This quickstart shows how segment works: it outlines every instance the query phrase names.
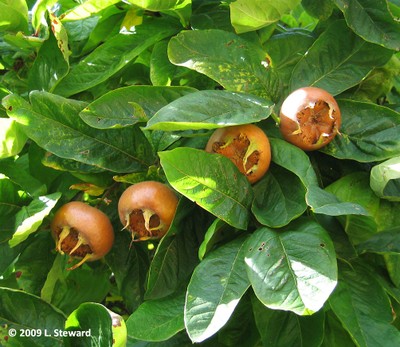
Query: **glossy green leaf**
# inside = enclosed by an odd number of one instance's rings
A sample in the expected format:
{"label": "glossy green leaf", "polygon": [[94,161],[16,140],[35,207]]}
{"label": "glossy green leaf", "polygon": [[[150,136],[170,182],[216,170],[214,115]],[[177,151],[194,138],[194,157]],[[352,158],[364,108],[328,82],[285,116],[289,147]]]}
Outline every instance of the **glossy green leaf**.
{"label": "glossy green leaf", "polygon": [[41,196],[33,200],[28,206],[24,206],[16,215],[16,228],[15,232],[13,236],[9,242],[10,247],[13,247],[17,245],[27,239],[29,235],[36,231],[42,223],[44,218],[47,217],[58,201],[61,196],[61,193],[54,193],[49,195]]}
{"label": "glossy green leaf", "polygon": [[17,122],[11,119],[7,118],[0,118],[0,158],[5,158],[14,156],[20,152],[25,144],[27,139],[26,135],[23,132]]}
{"label": "glossy green leaf", "polygon": [[264,306],[260,301],[255,298],[252,305],[257,326],[264,346],[276,347],[280,346],[313,347],[319,347],[324,335],[325,312],[322,310],[310,316],[298,316],[292,312],[279,310],[272,310]]}
{"label": "glossy green leaf", "polygon": [[312,16],[321,20],[324,20],[330,17],[335,6],[334,2],[330,0],[324,0],[316,2],[317,1],[311,0],[302,0],[301,3],[302,7]]}
{"label": "glossy green leaf", "polygon": [[159,109],[179,98],[195,91],[195,89],[184,87],[133,86],[132,86],[128,86],[114,90],[98,98],[83,109],[80,116],[87,124],[95,128],[102,129],[127,126],[133,125],[139,122],[142,122],[153,116]]}
{"label": "glossy green leaf", "polygon": [[176,33],[177,27],[174,23],[169,20],[161,19],[154,19],[145,24],[136,26],[134,32],[119,33],[111,40],[106,41],[76,65],[72,66],[69,73],[57,86],[54,92],[60,95],[69,96],[80,92],[95,86],[105,81],[123,68],[127,64],[148,48],[157,42]]}
{"label": "glossy green leaf", "polygon": [[245,250],[244,243],[245,238],[238,238],[233,241],[222,246],[212,252],[198,265],[194,271],[187,290],[185,309],[185,326],[190,338],[194,342],[201,342],[213,335],[224,326],[232,314],[240,299],[249,287],[249,283],[246,273],[244,260]]}
{"label": "glossy green leaf", "polygon": [[336,21],[325,30],[317,39],[307,52],[297,64],[292,73],[290,86],[291,90],[306,86],[312,86],[324,89],[334,95],[338,94],[361,82],[374,67],[383,65],[389,60],[393,53],[392,51],[367,42],[356,35],[349,29],[344,21]]}
{"label": "glossy green leaf", "polygon": [[392,201],[400,201],[400,156],[388,160],[384,162],[373,167],[371,171],[370,180],[370,185],[375,194],[381,198]]}
{"label": "glossy green leaf", "polygon": [[28,9],[26,1],[20,0],[2,0],[0,3],[0,32],[9,31],[21,31],[28,32]]}
{"label": "glossy green leaf", "polygon": [[64,21],[74,21],[89,17],[90,16],[98,14],[102,10],[119,2],[118,0],[87,0],[75,7],[74,7],[63,14],[62,19]]}
{"label": "glossy green leaf", "polygon": [[369,252],[381,254],[400,254],[400,227],[389,230],[383,231],[376,234],[367,240],[357,245],[357,249],[360,253],[364,253]]}
{"label": "glossy green leaf", "polygon": [[252,192],[250,184],[245,176],[241,174],[234,164],[227,158],[221,155],[217,155],[191,148],[185,148],[181,147],[170,151],[159,152],[161,163],[169,183],[180,193],[196,203],[203,208],[231,225],[243,230],[247,227],[249,216],[249,210],[252,198]]}
{"label": "glossy green leaf", "polygon": [[19,122],[29,137],[34,140],[42,147],[58,156],[68,159],[72,159],[83,163],[92,165],[115,172],[128,172],[145,170],[150,165],[154,157],[150,145],[139,128],[115,129],[100,131],[90,127],[79,118],[79,113],[87,104],[44,92],[32,92],[29,97],[33,106],[27,106],[20,97],[13,95],[6,97],[3,101],[11,117]]}
{"label": "glossy green leaf", "polygon": [[366,41],[372,42],[394,50],[400,50],[400,24],[390,11],[388,7],[388,1],[384,0],[335,0],[336,4],[343,13],[345,17],[348,26]]}
{"label": "glossy green leaf", "polygon": [[352,340],[349,334],[343,327],[341,323],[332,311],[328,311],[326,314],[324,333],[324,340],[320,347],[354,347],[356,346]]}
{"label": "glossy green leaf", "polygon": [[286,225],[292,220],[299,216],[306,210],[307,206],[305,199],[306,190],[299,178],[295,176],[290,172],[278,166],[272,166],[264,178],[254,186],[254,200],[252,206],[252,211],[257,220],[264,225],[271,227],[280,227]]}
{"label": "glossy green leaf", "polygon": [[[0,324],[3,329],[0,329],[0,338],[2,342],[8,339],[8,344],[13,346],[34,347],[47,347],[62,346],[62,338],[58,336],[54,336],[54,331],[64,331],[64,323],[66,318],[62,312],[47,302],[34,295],[18,290],[0,287]],[[21,330],[25,331],[29,329],[35,330],[39,336],[33,337],[21,336]],[[16,329],[16,336],[10,336],[10,329]],[[47,331],[48,336],[44,336]]]}
{"label": "glossy green leaf", "polygon": [[167,131],[188,130],[211,129],[241,124],[254,123],[266,118],[272,113],[273,107],[272,102],[246,94],[237,93],[225,91],[217,91],[205,90],[185,95],[160,109],[147,123],[147,128],[151,130],[162,130]]}
{"label": "glossy green leaf", "polygon": [[192,69],[206,75],[219,83],[227,90],[248,93],[274,100],[279,92],[280,82],[266,59],[266,54],[261,46],[252,43],[232,33],[220,30],[211,29],[209,30],[183,31],[171,39],[169,44],[168,53],[170,59],[172,63]]}
{"label": "glossy green leaf", "polygon": [[281,230],[275,230],[264,227],[259,229],[251,235],[246,245],[247,252],[246,257],[247,273],[254,291],[259,300],[266,306],[273,309],[288,310],[300,315],[308,315],[318,311],[322,307],[337,284],[337,273],[336,256],[332,241],[327,232],[317,223],[308,219],[297,219]]}
{"label": "glossy green leaf", "polygon": [[104,306],[96,303],[83,303],[74,311],[69,315],[65,323],[65,332],[66,336],[64,339],[65,346],[74,347],[81,347],[97,345],[102,346],[113,346],[112,324],[112,320],[109,312]]}
{"label": "glossy green leaf", "polygon": [[392,312],[389,299],[386,293],[375,278],[367,271],[360,266],[354,267],[354,263],[352,268],[346,268],[341,270],[338,285],[329,300],[330,305],[334,312],[350,335],[357,346],[383,346],[397,346],[400,342],[400,333],[395,327],[391,325],[392,317]]}
{"label": "glossy green leaf", "polygon": [[399,113],[388,108],[370,103],[346,100],[341,100],[339,104],[342,115],[342,122],[340,130],[341,135],[336,136],[332,142],[322,150],[326,153],[340,159],[350,159],[362,162],[371,162],[384,160],[400,155],[400,143],[398,134],[400,130],[400,118]]}
{"label": "glossy green leaf", "polygon": [[181,291],[181,292],[164,298],[146,301],[138,307],[132,315],[131,314],[126,323],[129,336],[140,340],[149,341],[163,341],[168,339],[185,328],[184,323],[184,316],[185,293]]}
{"label": "glossy green leaf", "polygon": [[264,0],[238,0],[230,3],[230,15],[232,24],[238,34],[259,29],[277,21],[280,20],[283,15],[288,13],[300,4],[301,0],[273,0],[268,2],[268,6],[267,7]]}

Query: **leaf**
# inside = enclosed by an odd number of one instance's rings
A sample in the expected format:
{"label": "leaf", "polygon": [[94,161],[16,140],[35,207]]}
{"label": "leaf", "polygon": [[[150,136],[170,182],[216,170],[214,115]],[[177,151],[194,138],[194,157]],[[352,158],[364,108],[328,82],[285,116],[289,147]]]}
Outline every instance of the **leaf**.
{"label": "leaf", "polygon": [[65,323],[65,333],[66,337],[63,340],[66,346],[77,347],[91,346],[95,345],[104,346],[112,346],[113,342],[112,327],[112,322],[110,314],[104,306],[96,303],[83,303],[75,310],[70,314]]}
{"label": "leaf", "polygon": [[[31,294],[17,290],[0,287],[0,310],[1,314],[0,321],[2,325],[6,324],[8,332],[12,328],[17,330],[17,335],[12,337],[0,330],[0,338],[2,342],[8,336],[8,344],[18,346],[40,346],[47,347],[62,346],[62,339],[53,335],[54,330],[63,330],[64,326],[64,322],[66,318],[62,312],[47,302]],[[41,331],[41,336],[32,337],[20,336],[20,331],[29,329]],[[49,336],[45,336],[46,331]]]}
{"label": "leaf", "polygon": [[219,91],[205,90],[185,95],[160,109],[148,122],[146,128],[152,130],[161,130],[168,131],[187,130],[210,129],[218,128],[233,125],[253,123],[267,118],[272,112],[273,108],[273,104],[266,100],[251,95],[231,92],[227,91]]}
{"label": "leaf", "polygon": [[12,31],[16,32],[19,31],[28,32],[28,8],[26,2],[22,0],[2,0],[0,3],[0,31],[3,32],[8,31]]}
{"label": "leaf", "polygon": [[400,50],[400,24],[398,19],[394,18],[388,7],[388,2],[384,0],[334,0],[339,9],[343,12],[348,26],[366,41],[372,42],[394,50]]}
{"label": "leaf", "polygon": [[385,160],[400,155],[400,144],[398,135],[400,131],[400,120],[399,113],[388,108],[381,106],[369,103],[347,100],[341,100],[339,104],[342,115],[342,122],[340,130],[341,134],[335,137],[331,143],[322,150],[324,152],[336,158],[343,159],[349,159],[361,162],[371,162]]}
{"label": "leaf", "polygon": [[129,172],[146,170],[154,158],[150,145],[139,128],[113,129],[105,131],[99,131],[90,127],[79,118],[78,114],[86,104],[79,101],[64,98],[50,93],[34,91],[30,93],[31,107],[25,105],[20,97],[13,95],[6,97],[3,101],[9,111],[9,116],[18,121],[27,134],[31,138],[42,147],[62,158],[71,159],[115,172]]}
{"label": "leaf", "polygon": [[283,15],[288,13],[300,4],[301,0],[273,0],[268,2],[268,6],[265,6],[265,2],[262,0],[238,0],[230,3],[230,15],[232,24],[238,34],[256,30],[278,21]]}
{"label": "leaf", "polygon": [[306,86],[312,86],[322,88],[334,95],[338,94],[358,84],[373,68],[383,65],[389,60],[394,52],[367,42],[363,40],[356,35],[347,27],[345,22],[341,20],[333,23],[321,34],[307,52],[297,64],[292,72],[290,87],[291,90]]}
{"label": "leaf", "polygon": [[115,74],[145,50],[159,41],[176,33],[178,27],[170,20],[156,18],[136,27],[133,33],[127,32],[118,34],[98,47],[76,65],[72,66],[69,73],[57,86],[54,93],[64,96],[70,96],[98,85],[106,80]]}
{"label": "leaf", "polygon": [[258,300],[255,297],[252,301],[254,314],[257,326],[264,346],[276,347],[280,346],[313,347],[319,347],[324,336],[325,312],[322,310],[310,316],[299,316],[291,312],[279,310],[272,310],[267,308]]}
{"label": "leaf", "polygon": [[21,151],[25,144],[27,139],[26,135],[23,132],[17,122],[12,119],[8,118],[0,118],[0,159],[10,157],[17,155]]}
{"label": "leaf", "polygon": [[292,220],[299,216],[305,211],[307,207],[305,199],[306,190],[299,178],[295,176],[290,172],[276,165],[270,167],[264,178],[254,186],[254,200],[252,206],[252,211],[257,220],[264,225],[271,227],[281,227],[288,224]]}
{"label": "leaf", "polygon": [[33,200],[28,206],[24,207],[17,213],[16,220],[16,228],[15,232],[9,242],[10,247],[13,247],[17,245],[27,239],[29,235],[36,231],[42,223],[44,218],[47,217],[60,198],[62,194],[58,192],[49,195],[41,196]]}
{"label": "leaf", "polygon": [[[397,346],[400,342],[400,334],[398,330],[390,324],[392,320],[392,312],[388,296],[375,278],[360,266],[354,266],[357,264],[352,264],[354,268],[346,268],[341,270],[338,285],[329,300],[330,305],[333,311],[339,319],[344,327],[349,333],[356,344],[361,347],[368,346]],[[386,338],[381,339],[382,335]]]}
{"label": "leaf", "polygon": [[180,193],[196,203],[203,208],[229,224],[240,229],[246,229],[249,217],[249,210],[252,198],[251,187],[247,179],[236,167],[229,159],[221,155],[217,155],[191,148],[185,148],[181,147],[176,149],[159,153],[161,164],[164,170],[169,183]]}
{"label": "leaf", "polygon": [[134,313],[130,316],[126,322],[129,336],[136,339],[147,341],[162,341],[167,340],[185,328],[183,316],[185,300],[185,293],[181,291],[181,292],[164,298],[146,301],[137,308]]}
{"label": "leaf", "polygon": [[244,238],[240,237],[222,246],[212,252],[198,265],[194,271],[187,290],[185,309],[185,323],[186,329],[192,342],[201,342],[218,332],[226,323],[233,312],[240,299],[249,287],[249,283],[245,271],[244,256],[245,252],[244,243]]}
{"label": "leaf", "polygon": [[114,128],[128,126],[145,121],[156,113],[161,108],[179,98],[196,90],[188,87],[167,87],[145,86],[129,86],[116,89],[103,95],[85,107],[79,115],[87,124],[95,128],[101,129]]}
{"label": "leaf", "polygon": [[376,165],[371,169],[370,180],[370,185],[375,194],[381,198],[391,201],[400,201],[400,156],[388,160],[380,164]]}
{"label": "leaf", "polygon": [[259,300],[266,306],[272,309],[288,310],[300,315],[308,315],[318,311],[324,304],[335,287],[337,282],[337,273],[336,256],[332,241],[326,231],[318,224],[311,220],[301,218],[294,221],[282,230],[275,230],[264,227],[259,229],[251,235],[246,245],[247,253],[245,259],[247,267],[247,273],[254,291]]}
{"label": "leaf", "polygon": [[369,252],[381,254],[400,254],[400,227],[389,230],[383,231],[376,234],[371,237],[367,240],[357,245],[357,249],[360,254]]}
{"label": "leaf", "polygon": [[61,17],[63,21],[74,21],[86,18],[96,14],[110,6],[111,6],[120,1],[117,0],[87,0],[80,4],[65,12]]}
{"label": "leaf", "polygon": [[169,58],[171,62],[177,65],[186,67],[206,75],[219,83],[226,89],[230,91],[242,92],[251,94],[275,101],[280,90],[280,82],[275,74],[269,65],[266,54],[260,46],[245,40],[237,35],[221,30],[211,29],[209,30],[184,31],[171,39],[169,44],[168,51]]}

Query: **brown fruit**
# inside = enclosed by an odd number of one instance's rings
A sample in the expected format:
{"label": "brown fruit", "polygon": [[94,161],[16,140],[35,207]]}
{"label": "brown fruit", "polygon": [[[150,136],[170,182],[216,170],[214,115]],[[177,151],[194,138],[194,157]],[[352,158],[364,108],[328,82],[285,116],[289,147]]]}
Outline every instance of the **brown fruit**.
{"label": "brown fruit", "polygon": [[94,207],[82,202],[74,201],[64,205],[57,211],[51,224],[51,230],[56,242],[56,249],[62,254],[67,254],[74,258],[82,259],[78,263],[67,270],[72,270],[78,267],[87,261],[94,261],[99,259],[106,255],[110,250],[113,244],[114,238],[113,228],[109,219],[106,214]]}

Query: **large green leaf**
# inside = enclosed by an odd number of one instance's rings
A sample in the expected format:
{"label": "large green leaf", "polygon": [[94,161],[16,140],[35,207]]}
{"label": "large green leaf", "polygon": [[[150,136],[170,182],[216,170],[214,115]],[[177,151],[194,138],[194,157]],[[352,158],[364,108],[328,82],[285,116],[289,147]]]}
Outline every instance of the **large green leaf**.
{"label": "large green leaf", "polygon": [[292,220],[299,216],[306,210],[307,206],[305,199],[306,190],[300,179],[288,171],[276,165],[270,167],[264,178],[254,186],[254,200],[252,206],[252,211],[257,220],[264,225],[271,227],[281,227],[288,224]]}
{"label": "large green leaf", "polygon": [[342,116],[342,122],[339,135],[327,146],[322,150],[326,153],[340,159],[350,159],[362,162],[371,162],[384,160],[396,156],[400,155],[400,143],[399,139],[400,125],[400,117],[398,112],[385,107],[370,103],[347,100],[340,100],[339,104]]}
{"label": "large green leaf", "polygon": [[216,91],[206,90],[189,94],[180,98],[161,108],[147,123],[147,128],[149,129],[169,131],[184,130],[211,129],[241,124],[254,123],[267,118],[271,113],[273,109],[273,104],[266,100],[251,95],[224,91]]}
{"label": "large green leaf", "polygon": [[385,291],[374,277],[367,271],[354,263],[352,268],[341,268],[338,285],[329,300],[330,305],[346,330],[348,331],[356,345],[362,347],[378,347],[395,346],[400,344],[400,333],[395,327],[391,325],[392,318],[392,311],[389,299]]}
{"label": "large green leaf", "polygon": [[110,128],[128,126],[145,121],[156,113],[161,108],[175,100],[187,94],[194,92],[195,89],[184,87],[169,87],[147,86],[129,86],[116,89],[98,98],[83,109],[80,116],[86,123],[95,128],[103,129]]}
{"label": "large green leaf", "polygon": [[104,9],[117,3],[120,0],[87,0],[75,7],[65,12],[62,17],[62,21],[74,21],[89,17],[97,14]]}
{"label": "large green leaf", "polygon": [[398,18],[394,18],[388,7],[388,1],[384,0],[335,0],[335,3],[344,14],[348,26],[355,32],[365,40],[371,42],[375,43],[394,50],[400,50],[400,25]]}
{"label": "large green leaf", "polygon": [[367,240],[357,245],[357,249],[360,253],[364,253],[369,252],[381,254],[400,254],[400,227],[395,228],[377,233]]}
{"label": "large green leaf", "polygon": [[65,346],[72,347],[90,347],[95,345],[100,346],[106,346],[110,347],[113,345],[112,322],[110,314],[106,308],[100,304],[87,302],[82,304],[74,311],[68,317],[65,324],[65,332],[66,336],[64,339]]}
{"label": "large green leaf", "polygon": [[324,89],[334,95],[338,94],[358,84],[374,67],[383,65],[389,60],[393,53],[392,51],[364,41],[350,30],[344,21],[336,21],[323,32],[297,64],[292,73],[290,86],[292,90],[306,86],[312,86]]}
{"label": "large green leaf", "polygon": [[126,323],[129,336],[140,340],[149,341],[163,341],[168,339],[185,328],[184,323],[184,315],[185,293],[183,291],[164,298],[146,301],[138,307],[132,315],[131,314]]}
{"label": "large green leaf", "polygon": [[[54,331],[64,331],[65,315],[47,302],[31,294],[18,290],[0,287],[0,341],[8,340],[8,344],[12,346],[33,347],[44,347],[63,346],[61,336],[55,336]],[[21,336],[21,331],[27,331],[28,329],[35,330],[38,336]],[[15,331],[16,336],[10,335]]]}
{"label": "large green leaf", "polygon": [[246,275],[244,257],[246,249],[244,245],[246,240],[242,237],[220,247],[216,250],[212,252],[198,265],[194,271],[187,290],[185,309],[185,323],[186,329],[190,337],[193,342],[201,342],[213,335],[224,326],[233,312],[240,299],[246,291],[249,286],[249,281]]}
{"label": "large green leaf", "polygon": [[296,7],[301,1],[299,0],[269,0],[267,6],[264,0],[237,0],[230,3],[230,15],[232,24],[238,34],[258,29],[280,20],[283,15],[288,13]]}
{"label": "large green leaf", "polygon": [[79,113],[87,104],[44,92],[31,92],[30,97],[32,106],[27,105],[23,99],[15,95],[11,95],[2,100],[8,110],[9,116],[19,122],[28,136],[45,149],[61,157],[74,160],[117,172],[129,172],[146,170],[154,158],[150,145],[139,128],[128,128],[99,131],[89,126],[80,119]]}
{"label": "large green leaf", "polygon": [[247,266],[247,272],[256,296],[266,306],[273,309],[288,310],[300,315],[308,315],[318,311],[324,304],[335,287],[337,282],[337,275],[336,254],[329,234],[317,223],[309,219],[300,218],[294,221],[282,230],[275,230],[264,227],[257,230],[248,240],[246,244],[247,253],[245,259]]}
{"label": "large green leaf", "polygon": [[55,93],[65,96],[69,96],[93,87],[105,81],[123,68],[128,63],[148,48],[157,42],[176,33],[177,27],[172,21],[160,18],[153,19],[141,25],[135,27],[135,32],[120,33],[97,48],[84,59],[79,61],[77,65],[72,66],[69,74],[56,86]]}
{"label": "large green leaf", "polygon": [[28,32],[28,8],[25,0],[0,0],[0,32],[9,31],[21,31]]}
{"label": "large green leaf", "polygon": [[252,199],[252,190],[250,184],[247,179],[228,158],[221,155],[212,154],[204,151],[191,148],[185,148],[181,147],[170,151],[159,152],[161,163],[169,183],[179,192],[205,209],[229,224],[241,229],[246,229],[249,218],[249,210]]}
{"label": "large green leaf", "polygon": [[168,52],[171,62],[177,65],[184,66],[204,74],[218,82],[226,89],[230,91],[237,91],[254,94],[275,101],[280,91],[280,81],[270,66],[265,53],[261,46],[248,41],[232,33],[220,30],[211,29],[209,30],[183,31],[171,39],[169,45]]}
{"label": "large green leaf", "polygon": [[400,201],[400,156],[388,160],[384,162],[373,167],[371,171],[370,181],[370,185],[372,189],[379,197],[392,201]]}

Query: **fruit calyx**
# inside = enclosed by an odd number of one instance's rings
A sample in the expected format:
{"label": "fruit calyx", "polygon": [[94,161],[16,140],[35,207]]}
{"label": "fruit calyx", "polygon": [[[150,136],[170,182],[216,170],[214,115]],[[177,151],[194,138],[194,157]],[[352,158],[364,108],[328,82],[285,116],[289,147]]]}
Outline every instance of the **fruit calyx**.
{"label": "fruit calyx", "polygon": [[155,212],[149,209],[136,209],[131,212],[125,215],[126,224],[123,229],[126,229],[130,231],[132,236],[132,241],[143,241],[159,237],[159,233],[165,228],[165,225],[159,217]]}

